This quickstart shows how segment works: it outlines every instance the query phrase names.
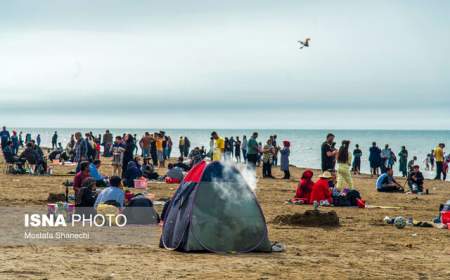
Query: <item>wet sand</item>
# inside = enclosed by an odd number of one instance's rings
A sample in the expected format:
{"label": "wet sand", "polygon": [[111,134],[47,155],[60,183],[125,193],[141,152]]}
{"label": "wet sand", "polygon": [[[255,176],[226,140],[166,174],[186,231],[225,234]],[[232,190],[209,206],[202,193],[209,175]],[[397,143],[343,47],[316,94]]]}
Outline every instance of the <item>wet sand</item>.
{"label": "wet sand", "polygon": [[[54,246],[36,245],[10,245],[0,244],[0,279],[214,279],[225,277],[232,279],[421,279],[450,279],[450,230],[410,227],[400,230],[381,222],[385,216],[401,215],[420,220],[429,221],[438,214],[438,206],[450,198],[450,182],[425,181],[431,194],[425,196],[377,193],[374,186],[375,179],[362,175],[354,177],[355,185],[369,205],[399,206],[401,209],[379,209],[333,208],[340,217],[341,226],[337,228],[282,226],[270,222],[278,215],[307,211],[313,206],[286,205],[285,201],[292,197],[302,169],[292,167],[291,173],[296,180],[258,179],[257,196],[267,220],[270,240],[282,242],[286,247],[286,252],[267,254],[262,253],[221,255],[209,253],[189,254],[159,249],[157,237],[150,244],[100,246],[92,244]],[[62,182],[73,177],[67,176],[47,176],[10,175],[0,174],[0,207],[21,207],[33,205],[46,205],[48,192],[64,192]],[[170,196],[176,186],[164,184],[150,184],[151,191],[157,198]],[[72,167],[55,166],[55,174],[66,174]],[[105,163],[101,170],[107,175],[111,174],[111,168]],[[282,174],[276,166],[272,172],[280,178]],[[9,230],[2,227],[2,235]],[[161,211],[161,206],[156,206],[157,211]]]}

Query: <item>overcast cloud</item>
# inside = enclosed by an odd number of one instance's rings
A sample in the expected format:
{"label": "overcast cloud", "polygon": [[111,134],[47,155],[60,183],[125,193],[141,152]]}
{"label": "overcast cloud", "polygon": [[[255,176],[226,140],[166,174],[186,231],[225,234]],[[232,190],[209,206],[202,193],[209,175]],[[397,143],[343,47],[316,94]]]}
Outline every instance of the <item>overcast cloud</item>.
{"label": "overcast cloud", "polygon": [[[317,1],[192,1],[4,1],[0,3],[0,121],[8,126],[77,127],[258,128],[354,128],[450,129],[450,55],[450,1]],[[311,47],[299,50],[296,40],[311,37]]]}

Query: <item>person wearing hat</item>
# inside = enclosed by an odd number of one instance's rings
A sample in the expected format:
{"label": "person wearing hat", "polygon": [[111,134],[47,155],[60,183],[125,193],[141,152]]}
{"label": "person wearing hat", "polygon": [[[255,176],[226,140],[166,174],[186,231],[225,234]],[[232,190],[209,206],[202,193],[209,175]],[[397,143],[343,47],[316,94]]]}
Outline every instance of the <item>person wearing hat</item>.
{"label": "person wearing hat", "polygon": [[420,168],[418,164],[414,165],[412,171],[409,173],[407,181],[408,181],[408,186],[409,186],[412,193],[422,193],[423,191],[423,187],[424,179],[423,175],[420,171]]}
{"label": "person wearing hat", "polygon": [[312,188],[311,194],[310,203],[314,203],[316,200],[320,205],[327,204],[331,204],[332,202],[332,192],[330,191],[329,184],[329,180],[333,179],[332,178],[332,174],[328,171],[325,171],[314,184]]}

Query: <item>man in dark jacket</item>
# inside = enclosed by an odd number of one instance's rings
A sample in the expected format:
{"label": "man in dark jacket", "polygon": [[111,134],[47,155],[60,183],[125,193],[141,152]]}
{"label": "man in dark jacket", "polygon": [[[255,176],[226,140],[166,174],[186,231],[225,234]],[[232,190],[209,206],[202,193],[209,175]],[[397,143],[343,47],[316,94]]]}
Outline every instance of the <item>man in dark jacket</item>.
{"label": "man in dark jacket", "polygon": [[412,172],[409,173],[408,178],[408,184],[412,193],[419,193],[423,192],[423,187],[424,179],[423,175],[420,171],[420,169],[419,165],[414,165],[413,168]]}
{"label": "man in dark jacket", "polygon": [[104,154],[103,152],[104,157],[110,157],[111,155],[111,147],[113,143],[113,137],[112,132],[111,134],[109,130],[106,130],[104,135],[103,136],[103,140]]}

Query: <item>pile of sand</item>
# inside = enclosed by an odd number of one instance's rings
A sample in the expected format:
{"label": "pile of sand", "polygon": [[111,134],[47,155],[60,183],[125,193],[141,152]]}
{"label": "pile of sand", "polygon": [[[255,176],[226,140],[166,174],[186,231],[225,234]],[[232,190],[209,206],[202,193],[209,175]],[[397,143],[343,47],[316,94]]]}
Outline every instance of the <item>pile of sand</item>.
{"label": "pile of sand", "polygon": [[274,218],[273,223],[277,224],[288,225],[310,226],[313,227],[334,227],[339,226],[339,217],[335,211],[326,212],[322,212],[318,210],[308,210],[303,213],[298,213],[283,215],[279,215]]}

